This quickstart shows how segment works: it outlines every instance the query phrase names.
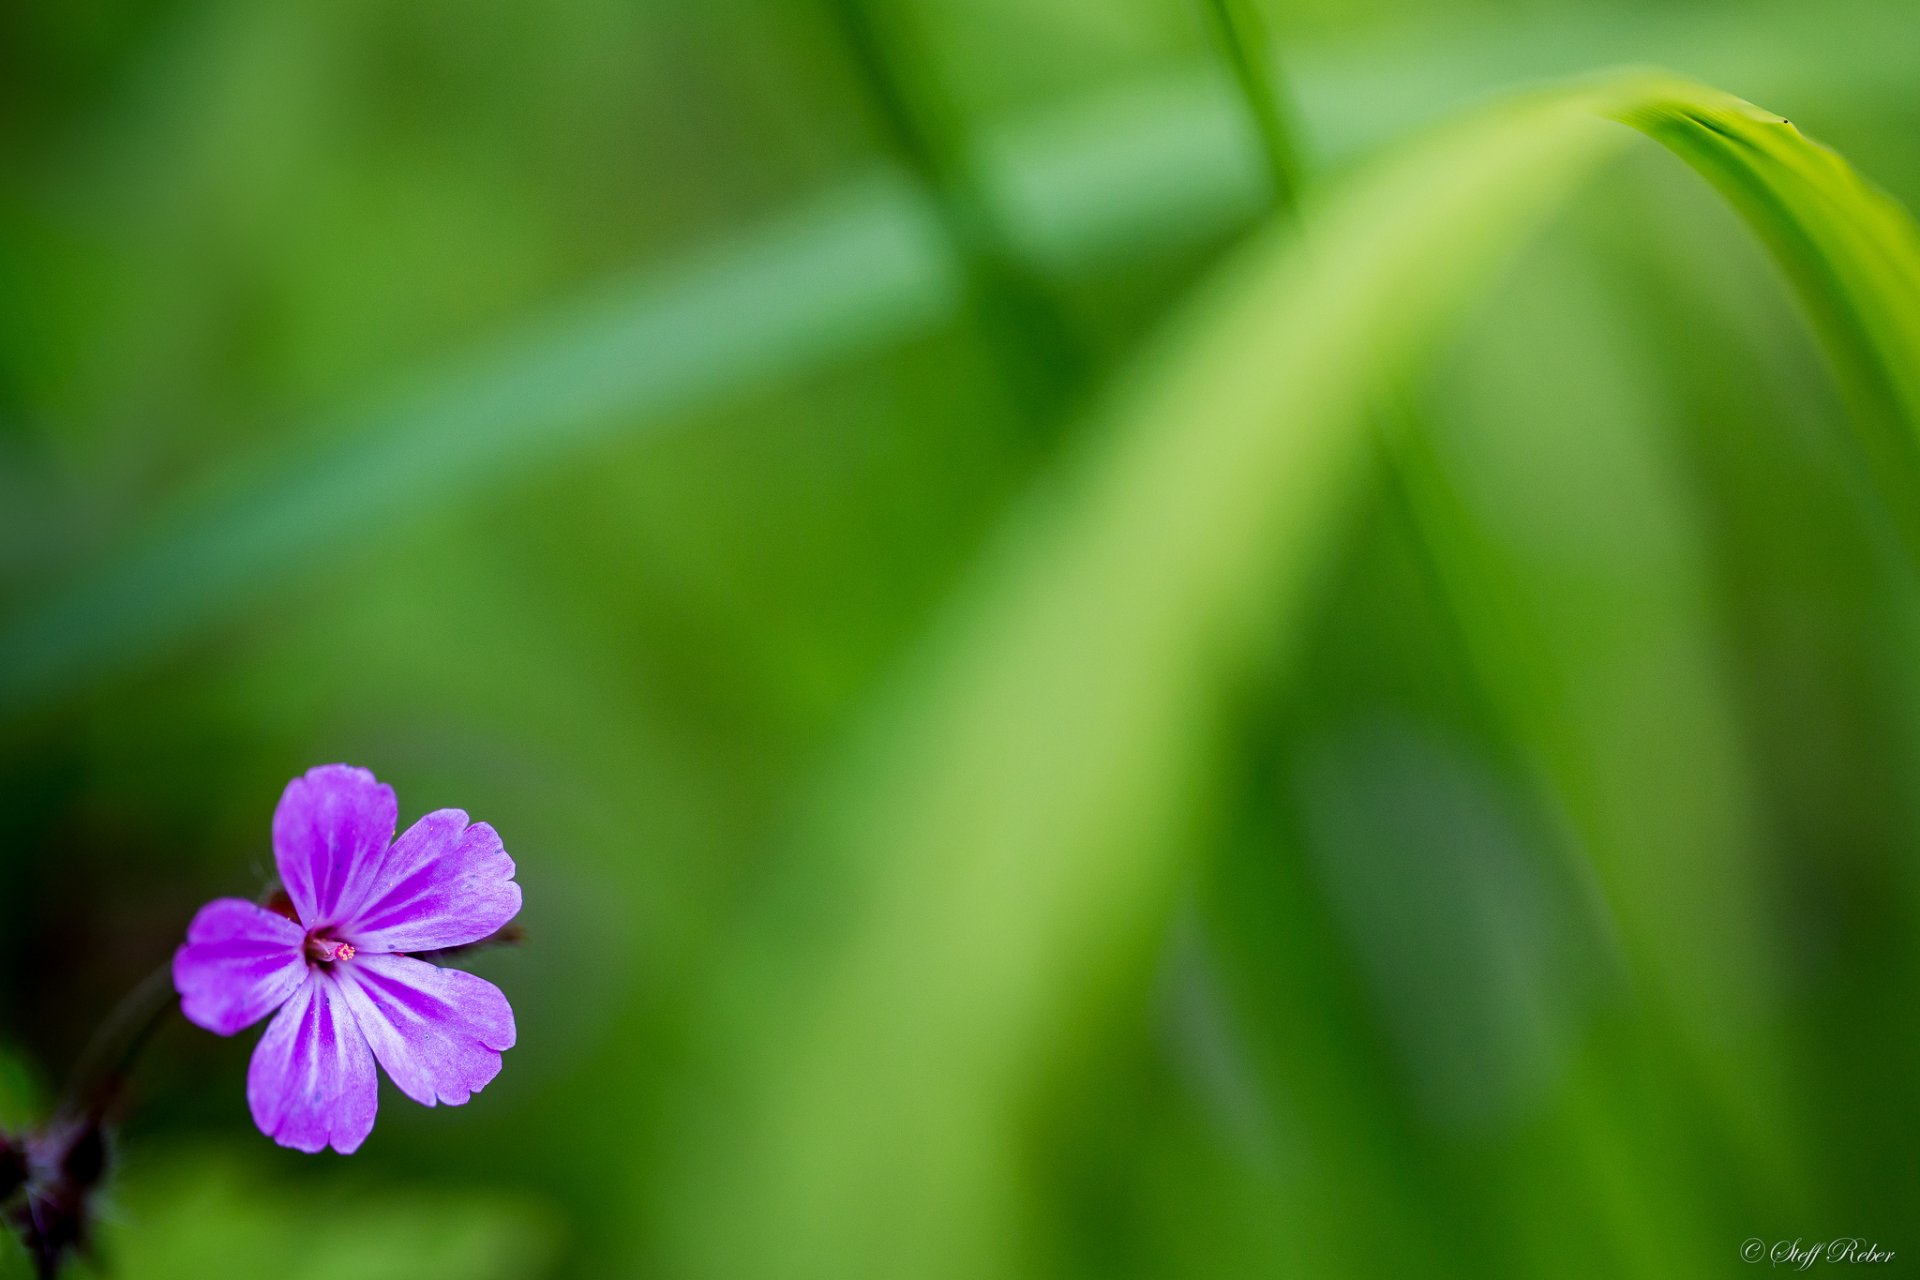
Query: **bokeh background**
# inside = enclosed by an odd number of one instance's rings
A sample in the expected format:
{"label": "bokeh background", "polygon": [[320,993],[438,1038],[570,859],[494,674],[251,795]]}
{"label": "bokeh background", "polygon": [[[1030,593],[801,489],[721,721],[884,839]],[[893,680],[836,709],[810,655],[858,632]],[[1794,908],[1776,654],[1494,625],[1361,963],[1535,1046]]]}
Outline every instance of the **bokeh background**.
{"label": "bokeh background", "polygon": [[[519,862],[529,944],[473,961],[515,1004],[521,1036],[501,1078],[464,1110],[417,1108],[387,1089],[373,1138],[351,1159],[282,1152],[250,1127],[242,1087],[252,1032],[225,1042],[176,1021],[149,1048],[121,1131],[101,1250],[116,1276],[470,1277],[914,1274],[909,1258],[956,1276],[1649,1276],[1739,1273],[1742,1240],[1860,1235],[1919,1258],[1920,592],[1856,466],[1831,376],[1778,271],[1712,190],[1644,143],[1492,280],[1403,394],[1462,498],[1480,556],[1514,588],[1505,611],[1462,617],[1380,467],[1357,479],[1352,518],[1320,554],[1312,605],[1232,681],[1165,873],[1111,919],[1090,976],[1049,1005],[970,1016],[1002,1088],[955,1091],[939,1045],[901,1050],[815,992],[823,968],[917,1016],[1007,988],[1004,973],[927,972],[878,859],[836,846],[867,776],[916,744],[876,730],[1042,482],[1101,428],[1101,407],[1191,290],[1268,216],[1260,152],[1204,7],[1189,0],[722,0],[708,3],[10,0],[0,30],[0,1125],[43,1117],[99,1019],[170,952],[200,901],[268,886],[270,812],[284,782],[316,762],[362,763],[398,788],[403,821],[450,804],[495,824]],[[1498,90],[1624,62],[1665,64],[1787,114],[1911,206],[1920,199],[1920,20],[1909,0],[1265,0],[1317,179]],[[1529,665],[1538,735],[1515,735],[1467,650],[1490,635]],[[986,944],[1023,917],[1017,889],[917,914]]]}

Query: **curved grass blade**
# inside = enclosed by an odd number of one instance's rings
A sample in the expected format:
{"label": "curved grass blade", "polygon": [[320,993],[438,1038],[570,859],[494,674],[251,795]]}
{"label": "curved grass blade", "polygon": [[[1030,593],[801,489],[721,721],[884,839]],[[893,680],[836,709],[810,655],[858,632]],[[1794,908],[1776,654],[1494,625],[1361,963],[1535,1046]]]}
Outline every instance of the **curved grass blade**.
{"label": "curved grass blade", "polygon": [[[1214,743],[1215,708],[1256,650],[1286,649],[1360,478],[1368,403],[1559,204],[1632,136],[1598,119],[1624,121],[1671,145],[1734,187],[1813,305],[1862,401],[1913,422],[1912,380],[1920,367],[1920,259],[1910,222],[1886,199],[1781,120],[1725,95],[1654,74],[1631,74],[1502,105],[1423,142],[1307,212],[1300,235],[1276,226],[1224,265],[1123,388],[1071,464],[1010,525],[848,768],[787,912],[754,934],[722,1008],[744,1014],[719,1033],[748,1072],[688,1166],[718,1181],[693,1200],[730,1205],[729,1231],[691,1230],[680,1243],[700,1273],[967,1276],[1020,1272],[1022,1118],[1052,1073],[1157,936],[1181,862],[1177,837]],[[786,1045],[776,1064],[746,1048]],[[1888,477],[1911,494],[1920,473]]]}
{"label": "curved grass blade", "polygon": [[1617,116],[1660,141],[1715,184],[1761,237],[1788,275],[1833,362],[1878,488],[1901,526],[1911,554],[1920,562],[1920,494],[1912,480],[1920,471],[1920,358],[1920,234],[1905,209],[1863,181],[1838,154],[1808,141],[1790,122],[1733,100],[1676,94],[1668,99],[1630,105]]}

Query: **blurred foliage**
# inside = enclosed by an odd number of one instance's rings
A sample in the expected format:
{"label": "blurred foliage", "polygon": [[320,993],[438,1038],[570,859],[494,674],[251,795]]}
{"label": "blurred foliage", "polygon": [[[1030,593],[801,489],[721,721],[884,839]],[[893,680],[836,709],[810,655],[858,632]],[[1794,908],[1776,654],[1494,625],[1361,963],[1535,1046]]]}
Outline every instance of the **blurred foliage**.
{"label": "blurred foliage", "polygon": [[139,1280],[226,1274],[263,1274],[317,1280],[344,1273],[386,1280],[503,1280],[547,1271],[554,1258],[552,1214],[499,1193],[462,1195],[445,1187],[369,1186],[353,1178],[277,1183],[244,1157],[187,1152],[169,1155],[161,1165],[133,1156],[106,1211],[107,1225],[94,1265],[75,1269],[87,1274]]}
{"label": "blurred foliage", "polygon": [[[0,1125],[44,1108],[101,1015],[169,953],[199,901],[264,885],[273,798],[310,763],[364,763],[398,788],[403,818],[456,804],[497,825],[520,864],[530,945],[475,961],[514,1000],[521,1036],[501,1078],[465,1109],[417,1109],[389,1090],[372,1140],[347,1162],[277,1150],[249,1126],[242,1089],[249,1046],[174,1025],[151,1048],[120,1143],[104,1262],[133,1279],[173,1275],[1673,1275],[1735,1270],[1742,1240],[1860,1234],[1915,1245],[1920,875],[1920,606],[1910,545],[1913,278],[1828,181],[1771,134],[1660,136],[1728,183],[1766,243],[1681,164],[1552,96],[1429,133],[1467,104],[1617,62],[1664,64],[1785,113],[1910,205],[1920,198],[1920,56],[1908,0],[1264,3],[1316,180],[1303,234],[1268,220],[1259,138],[1200,0],[642,4],[25,3],[0,8],[0,1058]],[[1008,317],[1059,336],[1058,385],[1038,395]]]}

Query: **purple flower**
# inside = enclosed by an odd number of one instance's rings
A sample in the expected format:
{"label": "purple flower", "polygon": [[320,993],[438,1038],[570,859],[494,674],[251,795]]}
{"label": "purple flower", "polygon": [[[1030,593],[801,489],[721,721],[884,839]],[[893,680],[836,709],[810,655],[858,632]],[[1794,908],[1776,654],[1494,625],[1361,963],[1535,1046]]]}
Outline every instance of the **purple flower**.
{"label": "purple flower", "polygon": [[516,1042],[513,1012],[497,987],[471,974],[430,964],[411,955],[477,942],[509,923],[522,906],[513,863],[493,828],[451,808],[427,814],[396,840],[397,806],[394,792],[365,769],[328,764],[290,782],[273,817],[276,862],[294,918],[239,899],[216,899],[198,911],[172,966],[185,1017],[210,1031],[229,1036],[279,1010],[256,1047],[248,1074],[247,1098],[257,1127],[281,1145],[314,1153],[329,1145],[344,1155],[357,1149],[373,1127],[377,1106],[376,1059],[399,1090],[423,1105],[464,1103],[499,1073],[502,1053]]}

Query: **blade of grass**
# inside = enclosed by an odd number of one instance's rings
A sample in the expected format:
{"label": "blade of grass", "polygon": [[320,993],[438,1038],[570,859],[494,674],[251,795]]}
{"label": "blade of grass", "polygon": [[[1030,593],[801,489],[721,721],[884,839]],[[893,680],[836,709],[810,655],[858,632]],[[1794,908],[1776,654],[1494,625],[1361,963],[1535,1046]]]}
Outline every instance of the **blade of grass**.
{"label": "blade of grass", "polygon": [[1240,92],[1258,134],[1272,192],[1272,205],[1277,211],[1290,212],[1298,206],[1301,195],[1303,170],[1296,124],[1275,66],[1272,43],[1251,0],[1207,0],[1207,6],[1236,79]]}
{"label": "blade of grass", "polygon": [[1622,118],[1662,142],[1715,185],[1765,241],[1791,281],[1834,364],[1876,486],[1894,513],[1911,555],[1920,563],[1920,497],[1910,480],[1920,466],[1920,359],[1920,306],[1920,237],[1906,211],[1866,183],[1834,152],[1808,143],[1784,118],[1745,116],[1724,106],[1671,103],[1624,112]]}
{"label": "blade of grass", "polygon": [[[719,1062],[741,1067],[684,1164],[690,1204],[728,1204],[728,1231],[690,1220],[679,1244],[696,1273],[973,1276],[1021,1271],[1022,1120],[1094,1011],[1108,1007],[1159,930],[1180,865],[1177,835],[1211,749],[1215,707],[1254,652],[1287,648],[1361,470],[1369,401],[1560,202],[1631,136],[1596,122],[1608,117],[1708,156],[1721,175],[1760,184],[1777,199],[1749,205],[1806,290],[1839,290],[1821,304],[1857,323],[1827,326],[1827,337],[1861,344],[1837,363],[1864,376],[1858,394],[1890,412],[1911,410],[1909,370],[1920,369],[1920,253],[1905,215],[1788,125],[1733,98],[1656,74],[1631,74],[1498,106],[1411,149],[1308,211],[1300,234],[1270,228],[1227,262],[1113,399],[1082,452],[1009,526],[851,761],[788,892],[755,927],[716,1011]],[[746,1049],[786,1045],[777,1064]]]}
{"label": "blade of grass", "polygon": [[924,187],[937,208],[952,251],[966,274],[969,298],[1010,385],[1036,424],[1052,422],[1085,363],[1067,318],[1000,226],[1000,213],[984,193],[968,150],[967,138],[909,21],[911,14],[872,0],[828,0],[899,159]]}
{"label": "blade of grass", "polygon": [[567,456],[617,433],[647,429],[760,385],[869,351],[945,322],[954,312],[960,285],[932,209],[898,176],[884,175],[838,190],[722,247],[598,297],[481,353],[425,375],[383,404],[349,412],[312,433],[330,442],[318,450],[266,458],[222,489],[172,511],[129,549],[10,618],[0,636],[0,714],[30,711],[141,655],[156,653],[324,549],[353,545],[464,494],[498,485],[545,459]]}

